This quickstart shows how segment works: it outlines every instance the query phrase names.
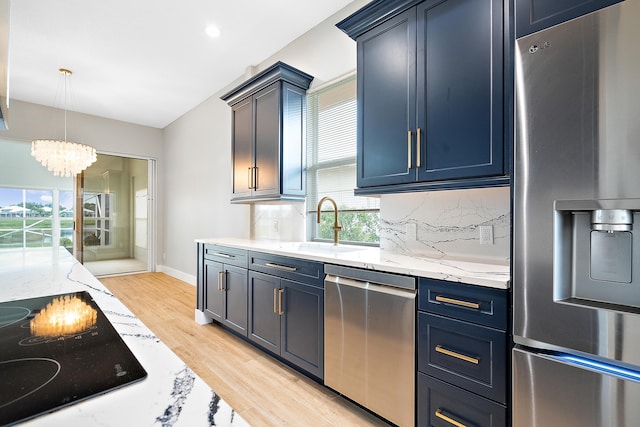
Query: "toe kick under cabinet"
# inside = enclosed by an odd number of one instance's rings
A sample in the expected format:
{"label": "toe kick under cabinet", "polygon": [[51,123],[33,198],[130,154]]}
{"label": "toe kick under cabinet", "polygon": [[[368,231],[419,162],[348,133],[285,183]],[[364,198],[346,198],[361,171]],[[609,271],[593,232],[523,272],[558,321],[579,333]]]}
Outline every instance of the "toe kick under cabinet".
{"label": "toe kick under cabinet", "polygon": [[496,427],[508,425],[508,405],[510,369],[508,355],[511,340],[507,331],[508,311],[508,291],[430,279],[421,279],[419,283],[418,306],[417,426],[463,426]]}

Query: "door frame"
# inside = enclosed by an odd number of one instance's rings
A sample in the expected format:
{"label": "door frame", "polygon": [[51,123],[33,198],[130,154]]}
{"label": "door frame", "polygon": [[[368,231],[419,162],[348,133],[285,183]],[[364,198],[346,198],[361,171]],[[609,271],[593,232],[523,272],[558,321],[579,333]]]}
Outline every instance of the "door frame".
{"label": "door frame", "polygon": [[[157,215],[157,159],[152,157],[139,156],[99,151],[97,154],[118,157],[126,159],[143,160],[147,161],[148,184],[147,199],[147,210],[148,214],[147,223],[147,272],[156,272],[156,253],[157,231],[156,221]],[[85,170],[74,177],[74,185],[73,183],[75,205],[74,206],[74,228],[73,255],[80,263],[84,264],[84,252],[82,236],[83,232],[83,218],[84,182]]]}

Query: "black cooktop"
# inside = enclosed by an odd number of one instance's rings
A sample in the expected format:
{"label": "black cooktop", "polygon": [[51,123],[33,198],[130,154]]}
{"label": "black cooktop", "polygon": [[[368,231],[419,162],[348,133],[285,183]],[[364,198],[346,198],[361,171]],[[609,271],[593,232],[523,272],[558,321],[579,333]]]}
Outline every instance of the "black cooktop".
{"label": "black cooktop", "polygon": [[143,379],[147,374],[87,291],[0,303],[0,425],[8,425],[40,415]]}

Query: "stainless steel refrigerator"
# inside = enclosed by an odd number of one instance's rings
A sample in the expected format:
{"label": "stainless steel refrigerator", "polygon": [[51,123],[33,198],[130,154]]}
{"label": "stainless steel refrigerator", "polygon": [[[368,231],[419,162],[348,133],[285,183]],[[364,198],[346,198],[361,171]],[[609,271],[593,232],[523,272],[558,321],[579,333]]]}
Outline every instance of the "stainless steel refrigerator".
{"label": "stainless steel refrigerator", "polygon": [[514,241],[513,252],[514,340],[516,345],[513,351],[513,423],[515,427],[540,426],[640,426],[640,0],[627,0],[613,6],[517,40],[516,45],[516,132],[514,176]]}

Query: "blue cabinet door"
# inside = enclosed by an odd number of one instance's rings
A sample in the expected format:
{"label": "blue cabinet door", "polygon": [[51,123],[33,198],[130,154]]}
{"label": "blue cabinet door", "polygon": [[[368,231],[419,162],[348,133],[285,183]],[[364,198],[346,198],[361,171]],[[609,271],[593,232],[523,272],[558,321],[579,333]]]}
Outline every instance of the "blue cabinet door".
{"label": "blue cabinet door", "polygon": [[619,2],[622,0],[516,0],[516,39],[532,33],[575,18],[611,5]]}
{"label": "blue cabinet door", "polygon": [[357,47],[358,77],[357,82],[358,112],[357,169],[357,186],[362,187],[414,182],[416,175],[414,158],[415,144],[414,136],[416,115],[416,11],[413,7],[357,38]]}
{"label": "blue cabinet door", "polygon": [[255,162],[253,131],[253,102],[251,97],[247,98],[232,107],[232,146],[233,170],[232,197],[237,198],[248,197],[252,195],[253,169]]}
{"label": "blue cabinet door", "polygon": [[280,279],[276,277],[252,271],[249,271],[249,293],[248,338],[252,341],[276,354],[280,353],[281,340],[280,323],[280,316],[277,311],[277,305],[278,291],[280,288]]}
{"label": "blue cabinet door", "polygon": [[448,0],[433,6],[433,2],[424,2],[417,6],[418,26],[418,60],[417,64],[418,126],[420,130],[418,181],[430,181],[502,175],[504,171],[503,140],[503,0]]}
{"label": "blue cabinet door", "polygon": [[283,292],[282,296],[281,319],[281,356],[287,360],[321,379],[324,375],[324,322],[323,318],[324,312],[324,292],[322,288],[282,279],[281,284]]}
{"label": "blue cabinet door", "polygon": [[215,320],[222,323],[224,316],[224,293],[221,287],[221,278],[220,276],[223,270],[223,264],[206,259],[204,259],[203,266],[204,270],[203,274],[204,298],[204,311]]}
{"label": "blue cabinet door", "polygon": [[246,268],[235,267],[230,265],[224,265],[224,278],[222,286],[224,290],[224,313],[223,324],[234,330],[243,336],[247,336],[247,326],[248,284],[247,282],[248,272]]}
{"label": "blue cabinet door", "polygon": [[276,82],[256,93],[253,97],[254,136],[255,142],[255,168],[253,179],[254,190],[252,195],[256,197],[274,195],[278,195],[280,191],[280,151],[281,128],[280,111],[280,83]]}

